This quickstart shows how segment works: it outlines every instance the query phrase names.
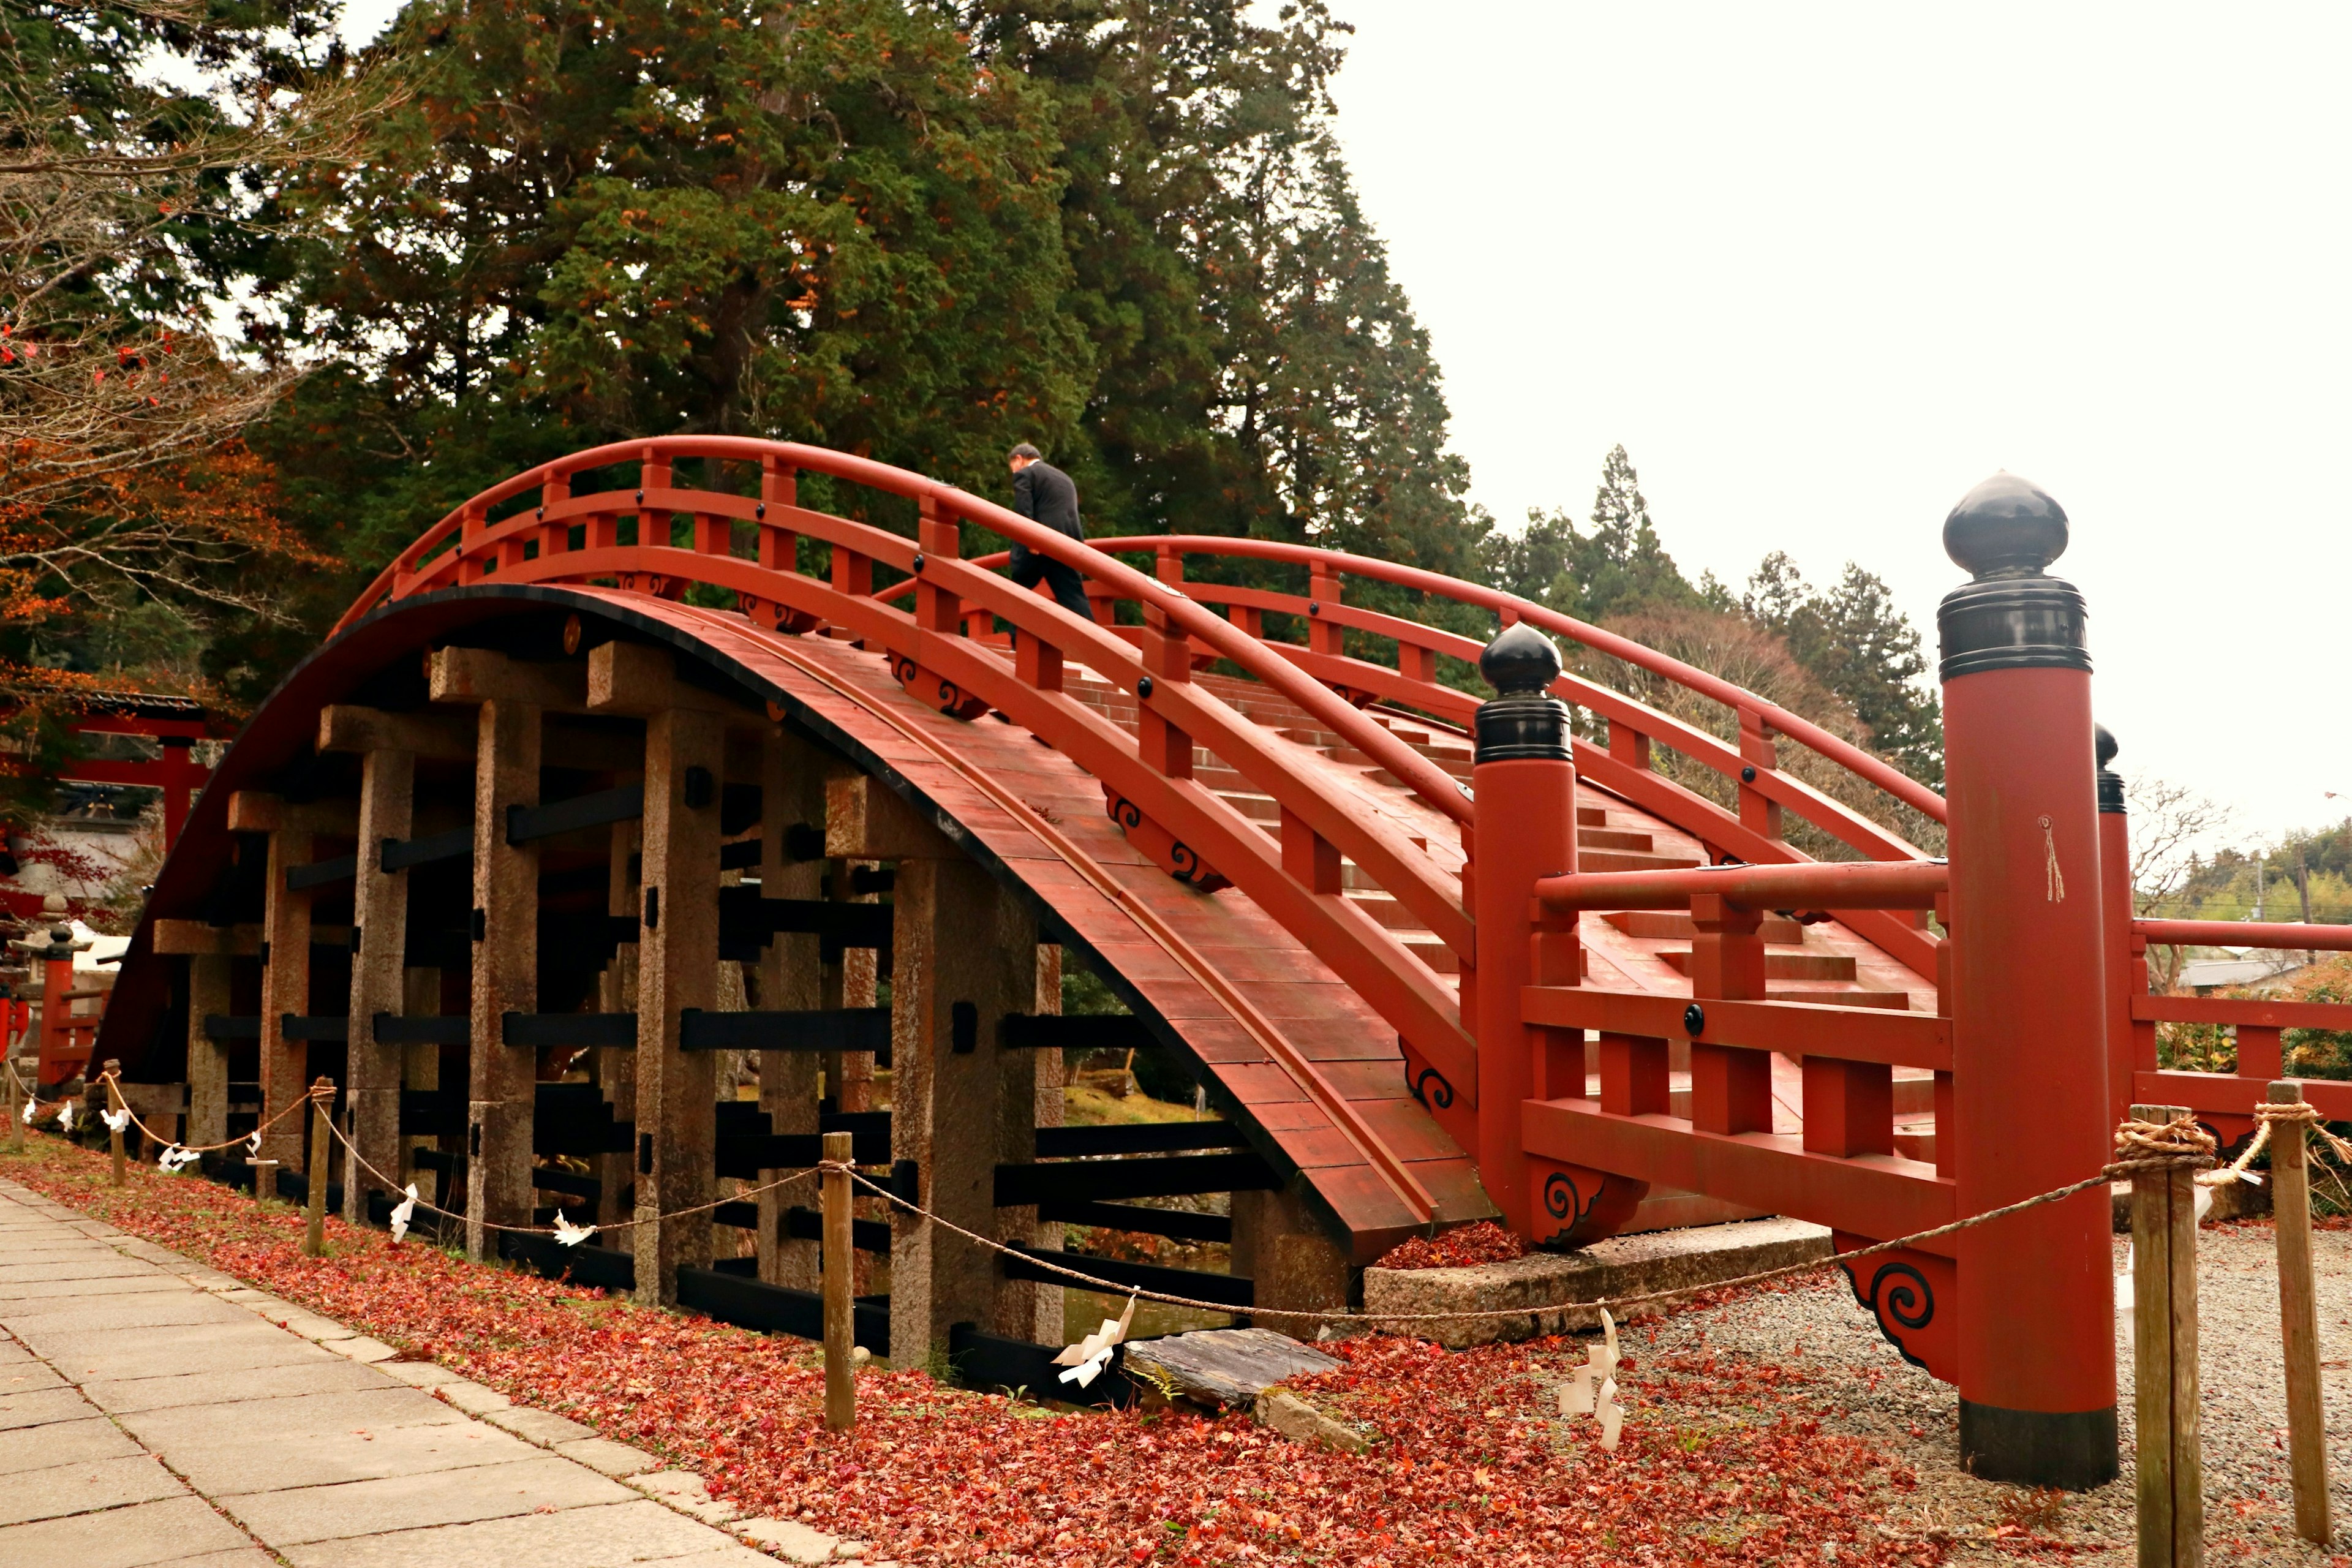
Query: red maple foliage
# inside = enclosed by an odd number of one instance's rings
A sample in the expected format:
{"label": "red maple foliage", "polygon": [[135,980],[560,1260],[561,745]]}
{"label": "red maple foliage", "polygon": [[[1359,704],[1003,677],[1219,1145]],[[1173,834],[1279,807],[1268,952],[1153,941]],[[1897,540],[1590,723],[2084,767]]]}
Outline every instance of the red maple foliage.
{"label": "red maple foliage", "polygon": [[919,1370],[872,1371],[861,1376],[856,1431],[831,1436],[822,1425],[823,1374],[814,1348],[487,1266],[329,1219],[330,1257],[303,1258],[299,1212],[144,1166],[123,1190],[106,1186],[104,1159],[45,1139],[37,1159],[11,1163],[9,1175],[76,1207],[495,1387],[696,1471],[748,1513],[792,1519],[872,1543],[872,1554],[908,1563],[1216,1565],[1254,1563],[1698,1564],[1822,1562],[1881,1568],[1939,1563],[1943,1546],[1875,1529],[1915,1479],[1870,1446],[1789,1410],[1785,1393],[1802,1373],[1711,1356],[1627,1362],[1620,1372],[1630,1416],[1618,1451],[1599,1450],[1591,1423],[1559,1420],[1553,1389],[1581,1345],[1555,1340],[1455,1352],[1413,1341],[1376,1336],[1334,1343],[1339,1370],[1289,1385],[1325,1411],[1374,1436],[1362,1457],[1297,1446],[1239,1415],[1215,1418],[1174,1409],[1076,1413],[941,1384]]}
{"label": "red maple foliage", "polygon": [[1381,1258],[1376,1266],[1383,1268],[1411,1270],[1465,1267],[1512,1260],[1526,1255],[1527,1247],[1523,1238],[1493,1222],[1484,1221],[1446,1231],[1433,1237],[1415,1237],[1401,1244]]}

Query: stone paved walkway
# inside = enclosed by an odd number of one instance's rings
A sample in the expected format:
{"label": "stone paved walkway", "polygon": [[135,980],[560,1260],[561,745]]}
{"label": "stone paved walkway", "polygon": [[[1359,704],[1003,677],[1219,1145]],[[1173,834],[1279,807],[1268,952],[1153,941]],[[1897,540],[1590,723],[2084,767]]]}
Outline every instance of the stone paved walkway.
{"label": "stone paved walkway", "polygon": [[[388,1347],[6,1182],[0,1182],[0,1563],[11,1568],[262,1568],[278,1562],[301,1568],[610,1568],[646,1562],[686,1568],[773,1568],[776,1561],[713,1525],[733,1521],[732,1510],[708,1500],[696,1476],[658,1470],[653,1458],[550,1413],[509,1407],[504,1397],[428,1363],[395,1363]],[[794,1562],[855,1557],[859,1550],[795,1524],[733,1522]]]}

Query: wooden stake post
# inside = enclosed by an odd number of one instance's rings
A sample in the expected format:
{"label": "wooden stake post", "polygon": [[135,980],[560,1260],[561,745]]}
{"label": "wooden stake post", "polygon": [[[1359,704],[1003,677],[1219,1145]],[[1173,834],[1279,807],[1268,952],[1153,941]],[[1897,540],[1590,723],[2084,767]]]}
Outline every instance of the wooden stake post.
{"label": "wooden stake post", "polygon": [[331,1145],[329,1120],[332,1113],[332,1081],[322,1076],[315,1080],[310,1106],[310,1133],[304,1255],[317,1258],[324,1255],[323,1228]]}
{"label": "wooden stake post", "polygon": [[[2297,1534],[2309,1541],[2326,1546],[2332,1532],[2310,1221],[2309,1188],[2305,1125],[2284,1121],[2273,1124],[2271,1151],[2282,1324],[2287,1397],[2288,1446]],[[2266,1099],[2273,1105],[2294,1105],[2304,1100],[2299,1083],[2269,1083]]]}
{"label": "wooden stake post", "polygon": [[[24,1092],[16,1065],[11,1059],[6,1065],[5,1076],[7,1082],[7,1116],[11,1152],[21,1155],[25,1149]],[[12,1051],[15,1047],[15,1041],[8,1041],[5,1049]]]}
{"label": "wooden stake post", "polygon": [[[2137,1464],[2138,1565],[2142,1568],[2196,1568],[2203,1563],[2200,1437],[2193,1170],[2182,1168],[2134,1172],[2132,1194]],[[2183,1107],[2136,1105],[2130,1112],[2134,1120],[2164,1125],[2190,1113]]]}
{"label": "wooden stake post", "polygon": [[[846,1171],[826,1170],[822,1174],[822,1282],[825,1384],[825,1415],[827,1430],[845,1431],[854,1427],[855,1416],[853,1282],[854,1266],[851,1185]],[[824,1133],[822,1146],[824,1160],[845,1164],[852,1160],[853,1136],[847,1131]]]}
{"label": "wooden stake post", "polygon": [[[124,1131],[109,1126],[111,1162],[110,1184],[119,1188],[126,1183]],[[107,1084],[108,1111],[120,1114],[126,1103],[120,1091],[118,1079],[120,1065],[118,1060],[110,1058],[102,1064],[102,1075]]]}

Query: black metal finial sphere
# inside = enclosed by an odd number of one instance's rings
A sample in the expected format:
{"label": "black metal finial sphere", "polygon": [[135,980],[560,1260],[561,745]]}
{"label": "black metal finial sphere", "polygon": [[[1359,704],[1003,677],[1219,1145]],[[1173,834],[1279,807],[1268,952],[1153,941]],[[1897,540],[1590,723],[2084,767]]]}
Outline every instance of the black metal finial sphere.
{"label": "black metal finial sphere", "polygon": [[1948,515],[1942,534],[1948,557],[1979,578],[2039,574],[2064,552],[2069,539],[2068,517],[2062,506],[2049,494],[2021,477],[2002,471],[1974,487]]}
{"label": "black metal finial sphere", "polygon": [[1564,668],[1561,656],[1551,639],[1523,621],[1506,627],[1482,652],[1479,662],[1482,675],[1498,694],[1505,696],[1538,694],[1545,691]]}
{"label": "black metal finial sphere", "polygon": [[2097,768],[2106,771],[2119,750],[2118,744],[2112,733],[2102,724],[2095,725],[2095,753]]}

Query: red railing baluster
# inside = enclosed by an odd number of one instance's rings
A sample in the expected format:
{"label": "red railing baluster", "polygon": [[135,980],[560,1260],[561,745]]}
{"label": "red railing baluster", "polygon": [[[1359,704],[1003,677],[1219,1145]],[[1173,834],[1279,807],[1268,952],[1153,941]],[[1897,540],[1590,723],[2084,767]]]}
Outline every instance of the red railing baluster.
{"label": "red railing baluster", "polygon": [[1773,1131],[1770,1053],[1702,1041],[1704,1005],[1708,999],[1762,1000],[1766,993],[1761,911],[1738,908],[1717,894],[1693,895],[1690,908],[1695,934],[1689,971],[1696,1010],[1691,1047],[1691,1121],[1697,1131],[1727,1134]]}
{"label": "red railing baluster", "polygon": [[1344,628],[1336,622],[1323,618],[1321,611],[1325,605],[1337,606],[1340,604],[1341,582],[1337,574],[1325,568],[1318,563],[1311,574],[1308,646],[1315,653],[1339,656],[1344,650]]}
{"label": "red railing baluster", "polygon": [[540,501],[541,525],[537,531],[540,559],[545,559],[568,552],[571,521],[567,518],[546,520],[545,513],[554,510],[571,498],[571,479],[568,474],[551,474],[542,484]]}
{"label": "red railing baluster", "polygon": [[767,517],[769,512],[786,510],[797,507],[797,469],[772,455],[761,458],[761,510],[757,560],[761,565],[773,571],[797,573],[798,535],[792,530]]}
{"label": "red railing baluster", "polygon": [[1775,841],[1782,837],[1781,805],[1754,787],[1754,781],[1763,773],[1777,770],[1778,755],[1774,741],[1776,731],[1759,712],[1744,707],[1738,710],[1739,751],[1744,764],[1738,790],[1738,816],[1741,825]]}
{"label": "red railing baluster", "polygon": [[479,502],[468,504],[462,516],[459,531],[459,559],[457,564],[457,580],[461,584],[479,582],[488,572],[491,563],[480,545],[485,528],[485,510]]}
{"label": "red railing baluster", "polygon": [[1612,717],[1608,721],[1606,746],[1612,759],[1621,764],[1645,772],[1651,768],[1651,741],[1650,736]]}
{"label": "red railing baluster", "polygon": [[672,543],[669,511],[646,498],[672,488],[672,461],[667,450],[650,446],[644,448],[636,502],[638,547],[667,547]]}
{"label": "red railing baluster", "polygon": [[[961,631],[961,611],[960,597],[946,587],[918,574],[916,623],[925,629],[947,636]],[[919,501],[918,544],[925,556],[952,561],[960,552],[959,527],[953,519],[941,517],[937,499],[927,495]]]}

